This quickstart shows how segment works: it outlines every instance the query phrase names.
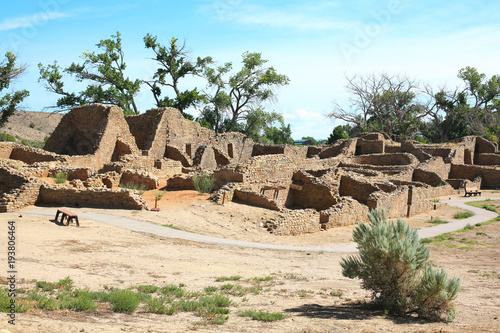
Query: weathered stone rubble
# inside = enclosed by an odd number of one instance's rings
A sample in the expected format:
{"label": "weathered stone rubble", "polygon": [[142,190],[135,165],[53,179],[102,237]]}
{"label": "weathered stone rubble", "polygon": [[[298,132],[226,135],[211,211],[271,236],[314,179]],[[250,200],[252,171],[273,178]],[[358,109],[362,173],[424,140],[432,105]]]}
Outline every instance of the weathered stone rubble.
{"label": "weathered stone rubble", "polygon": [[[119,107],[96,104],[76,108],[65,115],[42,150],[13,143],[0,143],[0,212],[14,211],[33,204],[59,206],[124,208],[129,209],[148,209],[147,205],[137,191],[118,187],[128,185],[150,189],[194,189],[193,177],[203,171],[216,179],[211,199],[218,203],[234,201],[279,211],[277,217],[264,223],[267,229],[277,235],[296,235],[365,221],[369,209],[385,208],[390,218],[414,215],[434,208],[429,198],[455,193],[466,184],[484,188],[500,188],[500,156],[497,145],[482,138],[470,136],[446,145],[425,145],[414,142],[396,143],[377,133],[369,133],[353,139],[341,140],[330,146],[298,147],[287,145],[270,145],[256,144],[249,138],[239,133],[218,134],[184,118],[178,110],[171,108],[162,108],[150,110],[141,115],[125,117]],[[53,184],[47,178],[63,172],[69,179],[65,184]]]}

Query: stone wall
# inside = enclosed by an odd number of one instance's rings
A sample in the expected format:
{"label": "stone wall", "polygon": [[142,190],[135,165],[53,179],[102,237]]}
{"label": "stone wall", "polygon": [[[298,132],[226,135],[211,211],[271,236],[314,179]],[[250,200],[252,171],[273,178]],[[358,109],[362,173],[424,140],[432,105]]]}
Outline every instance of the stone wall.
{"label": "stone wall", "polygon": [[404,186],[399,188],[395,191],[388,193],[383,191],[379,191],[372,193],[369,197],[367,201],[367,205],[370,210],[375,209],[380,209],[384,208],[386,210],[388,218],[393,218],[397,217],[406,216],[408,209],[408,187]]}
{"label": "stone wall", "polygon": [[356,155],[373,154],[381,154],[385,153],[385,141],[383,140],[369,140],[361,138],[358,138],[356,146]]}
{"label": "stone wall", "polygon": [[116,106],[108,106],[100,104],[93,104],[75,108],[69,113],[65,114],[61,121],[47,141],[44,149],[58,154],[72,155],[79,155],[83,158],[68,159],[68,162],[73,162],[78,164],[96,169],[100,169],[103,165],[118,159],[125,154],[129,154],[140,155],[134,138],[131,134],[123,113],[122,109]]}
{"label": "stone wall", "polygon": [[475,163],[478,165],[500,165],[500,154],[498,153],[480,153],[482,154],[477,154],[475,157]]}
{"label": "stone wall", "polygon": [[493,166],[462,165],[452,165],[450,173],[450,178],[455,179],[467,179],[471,180],[471,181],[480,176],[482,179],[482,188],[489,189],[495,189],[500,188],[500,170]]}
{"label": "stone wall", "polygon": [[446,165],[441,157],[432,157],[432,158],[425,161],[419,164],[415,169],[421,170],[424,171],[432,172],[438,175],[440,178],[445,180],[449,178],[450,165]]}
{"label": "stone wall", "polygon": [[40,193],[38,197],[37,204],[41,205],[56,206],[87,207],[98,207],[114,209],[135,209],[139,210],[148,208],[146,203],[140,196],[132,191],[121,189],[116,189],[94,188],[83,189],[44,184],[40,188]]}
{"label": "stone wall", "polygon": [[369,196],[374,192],[379,191],[379,188],[375,186],[369,181],[365,179],[352,177],[352,176],[345,175],[341,177],[339,191],[339,196],[349,196],[364,204],[367,204]]}
{"label": "stone wall", "polygon": [[498,151],[498,145],[494,143],[481,137],[476,137],[475,152],[475,154],[477,154],[494,153]]}
{"label": "stone wall", "polygon": [[149,189],[155,189],[159,188],[159,181],[158,177],[153,176],[146,172],[138,172],[130,170],[125,170],[122,174],[120,179],[120,183],[126,186],[128,185],[138,186],[142,185]]}
{"label": "stone wall", "polygon": [[304,210],[288,210],[279,214],[277,217],[266,222],[265,225],[269,232],[273,233],[274,235],[287,236],[292,236],[321,231],[320,218],[320,213],[313,209],[306,209]]}
{"label": "stone wall", "polygon": [[275,201],[265,196],[249,190],[242,190],[236,189],[232,197],[232,201],[253,205],[279,211],[283,208]]}
{"label": "stone wall", "polygon": [[357,139],[340,140],[337,140],[334,144],[329,147],[325,149],[320,153],[319,152],[319,157],[322,159],[334,157],[341,155],[345,157],[354,156],[356,151],[356,147]]}
{"label": "stone wall", "polygon": [[11,142],[0,142],[0,159],[9,159],[13,149],[19,146],[18,144]]}
{"label": "stone wall", "polygon": [[346,159],[346,161],[341,163],[342,166],[344,163],[351,164],[363,164],[381,166],[411,165],[418,165],[419,161],[416,157],[410,154],[406,153],[402,153],[398,154],[373,154],[356,156]]}
{"label": "stone wall", "polygon": [[368,206],[364,205],[353,199],[348,197],[340,198],[338,203],[327,209],[320,212],[320,221],[322,229],[329,229],[334,227],[338,227],[357,224],[361,222],[368,222],[367,215],[369,211]]}
{"label": "stone wall", "polygon": [[288,196],[286,200],[286,207],[290,208],[294,207],[303,208],[313,208],[317,210],[323,210],[328,208],[337,203],[337,200],[335,194],[337,194],[332,184],[325,182],[321,182],[321,180],[310,175],[303,171],[299,171],[294,174],[293,178],[293,182],[289,189]]}

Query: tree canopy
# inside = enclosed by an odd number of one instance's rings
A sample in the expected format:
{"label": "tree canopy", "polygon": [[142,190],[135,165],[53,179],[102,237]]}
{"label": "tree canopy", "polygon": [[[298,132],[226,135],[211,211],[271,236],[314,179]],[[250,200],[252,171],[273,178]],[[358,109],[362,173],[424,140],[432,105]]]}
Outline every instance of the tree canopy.
{"label": "tree canopy", "polygon": [[40,81],[45,81],[45,87],[50,91],[62,96],[53,107],[63,109],[67,109],[75,106],[96,103],[112,104],[120,106],[126,114],[139,114],[134,98],[134,96],[139,92],[142,81],[138,79],[132,80],[125,76],[126,64],[124,60],[124,52],[122,49],[121,36],[118,31],[116,35],[112,35],[110,39],[101,40],[96,46],[104,52],[98,53],[85,51],[82,55],[83,63],[73,63],[62,71],[63,72],[74,76],[77,82],[88,82],[89,84],[86,89],[78,93],[65,91],[64,88],[63,76],[57,62],[51,65],[44,66],[39,63]]}
{"label": "tree canopy", "polygon": [[25,72],[27,67],[23,65],[16,65],[16,55],[10,52],[6,52],[4,60],[0,62],[0,128],[6,123],[8,119],[14,112],[19,105],[30,93],[26,90],[21,90],[8,93],[3,93],[3,91],[9,88],[12,81],[16,79]]}
{"label": "tree canopy", "polygon": [[221,66],[205,68],[204,75],[208,82],[206,94],[207,98],[207,104],[203,109],[199,120],[207,126],[217,132],[223,132],[252,128],[252,124],[256,124],[256,119],[260,118],[258,122],[274,121],[279,120],[271,113],[266,113],[263,107],[264,103],[276,99],[275,90],[280,87],[289,83],[289,79],[286,75],[280,74],[273,68],[265,65],[268,61],[262,58],[260,53],[245,52],[242,56],[242,68],[237,72],[230,74],[233,67],[232,63],[226,63]]}
{"label": "tree canopy", "polygon": [[[187,57],[186,47],[185,43],[180,46],[178,39],[173,37],[170,41],[168,46],[162,46],[157,40],[157,38],[147,34],[144,38],[145,47],[150,49],[156,54],[154,59],[160,67],[158,68],[150,81],[144,81],[150,88],[153,94],[157,107],[174,107],[180,110],[184,116],[192,120],[192,116],[183,112],[190,107],[194,107],[201,102],[205,100],[205,96],[198,91],[196,87],[194,89],[181,91],[179,85],[179,81],[189,76],[201,76],[205,67],[213,62],[211,57],[197,58],[196,62],[190,61]],[[162,98],[162,87],[167,87],[172,89],[176,96],[172,98],[166,96]]]}
{"label": "tree canopy", "polygon": [[[352,130],[356,132],[375,131],[385,133],[395,140],[404,141],[417,138],[427,142],[443,142],[469,135],[479,135],[497,142],[500,138],[500,85],[499,76],[495,75],[488,79],[485,74],[480,74],[476,68],[467,67],[459,70],[458,77],[463,80],[464,86],[450,90],[442,88],[435,92],[431,87],[419,83],[404,76],[393,76],[385,74],[364,76],[355,76],[348,79],[347,90],[350,94],[350,98],[346,106],[335,101],[333,109],[329,114],[330,118],[338,119],[352,126]],[[340,134],[340,128],[336,127],[337,132],[332,139]]]}

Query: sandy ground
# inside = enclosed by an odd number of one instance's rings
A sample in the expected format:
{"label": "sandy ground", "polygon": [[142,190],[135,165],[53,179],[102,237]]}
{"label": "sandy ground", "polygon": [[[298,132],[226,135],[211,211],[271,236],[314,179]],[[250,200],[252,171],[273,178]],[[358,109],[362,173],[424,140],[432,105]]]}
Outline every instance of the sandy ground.
{"label": "sandy ground", "polygon": [[[191,313],[179,313],[172,315],[154,315],[138,310],[132,314],[121,314],[103,311],[89,313],[33,311],[23,314],[17,314],[15,327],[8,325],[5,317],[0,320],[0,327],[15,332],[184,332],[194,330],[205,332],[472,332],[498,332],[500,307],[500,223],[492,223],[463,233],[448,245],[467,245],[465,249],[449,247],[443,244],[431,245],[431,258],[437,266],[445,266],[450,276],[459,276],[462,280],[462,289],[456,301],[457,317],[452,323],[433,323],[413,318],[402,319],[385,316],[380,312],[367,310],[356,303],[368,299],[369,293],[361,289],[359,281],[342,277],[339,259],[346,254],[264,250],[214,246],[161,238],[129,231],[83,219],[80,228],[60,226],[52,222],[50,218],[27,215],[20,217],[18,212],[0,214],[0,224],[6,235],[2,237],[0,264],[3,269],[0,276],[6,276],[6,255],[7,221],[16,221],[17,251],[16,256],[18,275],[24,282],[18,282],[18,288],[31,288],[34,280],[57,281],[69,276],[75,283],[75,287],[99,290],[106,286],[124,288],[148,284],[159,286],[183,283],[188,290],[200,291],[207,286],[218,286],[223,283],[214,281],[217,277],[238,275],[243,278],[237,283],[248,286],[251,278],[273,276],[273,280],[262,283],[263,289],[258,295],[250,293],[240,297],[231,295],[233,302],[228,322],[219,326],[198,326],[200,318]],[[116,214],[210,235],[267,243],[302,245],[342,244],[349,241],[352,228],[341,228],[298,237],[275,237],[259,226],[259,222],[276,213],[254,207],[231,203],[224,206],[215,205],[191,191],[167,192],[160,201],[160,213],[106,210],[107,214]],[[266,323],[238,316],[237,312],[250,309],[284,313],[290,316],[282,321]],[[454,211],[443,208],[410,219],[415,227],[423,227],[431,215],[450,219]],[[332,296],[330,291],[343,291],[342,297]],[[83,208],[79,211],[100,211]],[[490,204],[500,204],[499,200]]]}

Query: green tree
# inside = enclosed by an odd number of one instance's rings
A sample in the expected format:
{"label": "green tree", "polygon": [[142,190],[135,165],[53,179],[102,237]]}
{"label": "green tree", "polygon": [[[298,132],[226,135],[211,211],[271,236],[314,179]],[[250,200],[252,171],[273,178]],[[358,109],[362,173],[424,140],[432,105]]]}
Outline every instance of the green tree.
{"label": "green tree", "polygon": [[82,59],[84,60],[82,64],[77,63],[73,63],[62,71],[75,77],[76,81],[89,83],[86,89],[78,93],[70,92],[64,90],[63,76],[59,66],[56,61],[51,65],[45,67],[39,63],[40,76],[39,81],[45,81],[45,86],[47,90],[63,96],[57,100],[56,108],[67,109],[75,106],[96,103],[112,104],[120,106],[123,110],[125,114],[138,114],[139,112],[133,97],[139,92],[142,81],[137,79],[132,80],[125,76],[126,64],[124,60],[124,53],[122,49],[121,36],[118,31],[116,35],[112,35],[110,39],[101,40],[96,46],[103,51],[102,53],[88,52],[83,52]]}
{"label": "green tree", "polygon": [[242,69],[232,75],[228,75],[232,69],[232,63],[227,63],[218,67],[206,67],[204,74],[208,81],[208,87],[210,91],[206,93],[207,99],[207,105],[203,108],[201,116],[199,120],[217,132],[235,131],[245,127],[244,123],[248,124],[248,120],[254,115],[257,109],[262,116],[262,107],[263,103],[274,100],[276,96],[275,89],[289,83],[289,79],[286,75],[278,74],[273,67],[266,67],[267,60],[263,59],[260,53],[255,53],[245,52],[242,56]]}
{"label": "green tree", "polygon": [[[145,81],[152,91],[157,107],[174,107],[180,110],[186,118],[192,120],[193,116],[184,112],[190,107],[193,107],[205,100],[205,96],[196,89],[180,91],[179,81],[189,76],[202,76],[204,68],[213,61],[211,57],[197,58],[196,62],[190,61],[187,57],[187,53],[185,50],[185,43],[180,47],[178,43],[178,39],[172,38],[168,46],[162,46],[157,40],[157,38],[147,34],[144,38],[145,47],[152,50],[155,54],[155,58],[153,58],[160,66],[156,71],[151,81]],[[175,93],[175,97],[171,98],[167,96],[162,98],[162,87],[167,87],[172,89]]]}
{"label": "green tree", "polygon": [[336,142],[337,140],[342,139],[348,139],[349,137],[349,132],[351,128],[352,127],[348,124],[346,125],[339,125],[335,127],[330,135],[327,140],[327,144],[332,144]]}
{"label": "green tree", "polygon": [[276,144],[291,144],[295,143],[291,136],[292,134],[291,128],[289,123],[286,127],[283,123],[280,128],[274,127],[276,126],[269,127],[265,129],[265,136],[269,141],[269,143]]}
{"label": "green tree", "polygon": [[10,52],[6,52],[4,60],[0,62],[0,129],[8,120],[8,119],[14,112],[18,106],[30,93],[26,90],[21,90],[9,93],[2,93],[3,90],[8,89],[12,81],[16,79],[25,72],[27,66],[16,66],[16,56]]}
{"label": "green tree", "polygon": [[317,145],[318,144],[317,140],[310,136],[309,136],[302,137],[302,140],[306,140],[311,142],[313,145]]}
{"label": "green tree", "polygon": [[389,313],[402,316],[414,313],[426,318],[444,320],[452,320],[455,315],[452,301],[456,298],[460,289],[460,282],[458,278],[447,279],[446,271],[434,269],[429,262],[429,248],[419,241],[417,230],[409,228],[401,218],[396,222],[387,223],[385,211],[372,210],[368,215],[371,225],[360,223],[353,232],[353,239],[358,245],[359,255],[351,256],[342,259],[340,263],[343,276],[361,279],[362,289],[372,290],[372,300]]}

